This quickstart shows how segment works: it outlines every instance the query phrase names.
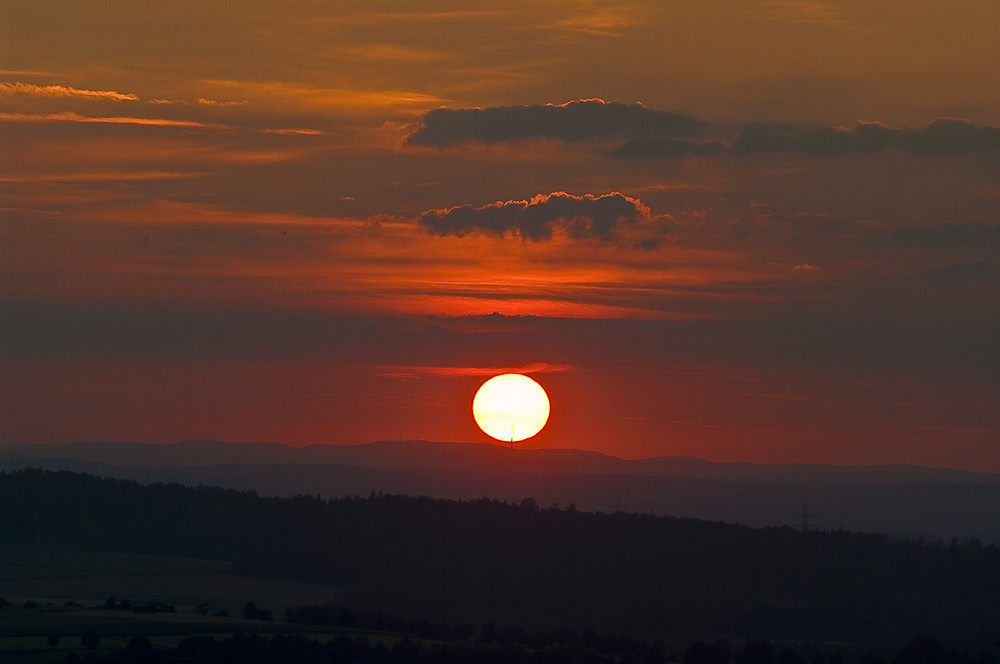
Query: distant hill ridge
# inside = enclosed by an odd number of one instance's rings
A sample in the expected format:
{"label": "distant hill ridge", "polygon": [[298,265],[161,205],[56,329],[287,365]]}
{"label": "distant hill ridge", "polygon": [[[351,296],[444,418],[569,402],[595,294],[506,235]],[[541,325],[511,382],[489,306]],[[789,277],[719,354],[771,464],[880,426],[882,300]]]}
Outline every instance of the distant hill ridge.
{"label": "distant hill ridge", "polygon": [[384,441],[360,445],[314,445],[298,448],[275,443],[234,444],[217,441],[186,441],[172,444],[80,443],[0,446],[0,471],[37,468],[78,472],[151,484],[159,482],[222,487],[272,496],[318,495],[334,498],[377,492],[465,500],[487,497],[516,503],[530,496],[541,505],[575,505],[580,511],[619,511],[678,516],[756,526],[783,526],[885,533],[891,537],[948,541],[974,538],[1000,545],[1000,475],[916,466],[838,466],[815,464],[772,465],[741,463],[714,463],[698,458],[660,458],[624,460],[596,452],[570,449],[521,449],[485,443],[447,443],[423,441]]}
{"label": "distant hill ridge", "polygon": [[556,476],[599,475],[630,475],[711,479],[724,481],[817,482],[844,482],[880,485],[902,483],[975,483],[1000,484],[1000,474],[913,465],[840,466],[825,464],[764,464],[711,462],[697,457],[661,457],[627,460],[592,451],[573,449],[514,449],[494,444],[388,440],[356,445],[311,445],[300,447],[264,442],[236,443],[208,440],[191,440],[167,444],[120,442],[94,442],[0,445],[0,462],[33,459],[58,459],[87,461],[116,466],[165,466],[188,467],[261,463],[349,465],[382,470],[480,472]]}

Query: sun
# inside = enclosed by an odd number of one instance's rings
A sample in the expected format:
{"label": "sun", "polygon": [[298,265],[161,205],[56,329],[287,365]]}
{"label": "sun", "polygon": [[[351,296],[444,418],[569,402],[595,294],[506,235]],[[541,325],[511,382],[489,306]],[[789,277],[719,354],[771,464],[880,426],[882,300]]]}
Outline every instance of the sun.
{"label": "sun", "polygon": [[541,385],[534,380],[522,374],[511,373],[496,376],[486,381],[479,389],[475,396],[472,407],[475,420],[479,427],[487,434],[496,439],[511,443],[527,439],[537,434],[546,425],[550,412],[550,405],[548,397]]}

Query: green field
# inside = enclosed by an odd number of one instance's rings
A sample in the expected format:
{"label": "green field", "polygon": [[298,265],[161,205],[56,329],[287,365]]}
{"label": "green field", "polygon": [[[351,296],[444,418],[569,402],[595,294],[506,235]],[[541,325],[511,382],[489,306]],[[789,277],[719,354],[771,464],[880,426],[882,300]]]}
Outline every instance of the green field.
{"label": "green field", "polygon": [[109,597],[136,602],[162,602],[184,608],[208,603],[214,611],[225,608],[232,615],[241,615],[245,602],[252,601],[260,608],[281,616],[286,608],[303,604],[336,601],[341,589],[330,586],[233,575],[231,563],[225,561],[163,556],[137,555],[79,550],[17,546],[7,546],[0,549],[0,596],[17,603],[32,600],[41,604],[52,602],[59,607],[69,599],[87,605],[102,603]]}
{"label": "green field", "polygon": [[[240,576],[232,573],[232,565],[226,561],[164,556],[135,555],[82,550],[19,546],[0,547],[0,596],[10,603],[0,609],[0,661],[13,663],[62,662],[69,652],[86,653],[79,640],[84,631],[93,631],[102,638],[98,653],[125,646],[132,637],[144,636],[160,647],[173,647],[184,638],[197,635],[225,637],[237,633],[301,632],[301,627],[280,622],[286,608],[305,604],[335,601],[341,589],[329,586]],[[135,603],[159,602],[177,607],[177,613],[143,614],[103,607],[108,598]],[[245,603],[254,602],[260,609],[272,612],[277,621],[246,620],[241,617]],[[319,638],[340,631],[312,626],[307,630]],[[61,636],[55,648],[46,641],[51,633]],[[210,615],[195,613],[192,607],[205,604]]]}
{"label": "green field", "polygon": [[0,549],[0,581],[7,580],[11,568],[29,568],[42,577],[57,572],[64,576],[69,572],[88,574],[107,574],[141,576],[159,575],[213,574],[230,572],[232,565],[227,561],[167,556],[127,554],[71,549],[60,549],[47,547],[15,546],[8,545]]}
{"label": "green field", "polygon": [[[100,636],[99,654],[123,647],[134,637],[145,636],[157,647],[175,647],[183,639],[193,636],[207,636],[222,639],[235,633],[271,635],[278,633],[302,633],[313,639],[324,641],[346,631],[338,628],[292,625],[286,623],[185,613],[140,614],[101,608],[62,607],[44,604],[30,609],[12,605],[0,609],[0,661],[12,664],[35,662],[62,662],[69,651],[82,655],[88,651],[79,643],[83,632],[92,631]],[[57,646],[49,645],[47,638],[51,633],[60,636]],[[359,633],[358,629],[346,633]]]}

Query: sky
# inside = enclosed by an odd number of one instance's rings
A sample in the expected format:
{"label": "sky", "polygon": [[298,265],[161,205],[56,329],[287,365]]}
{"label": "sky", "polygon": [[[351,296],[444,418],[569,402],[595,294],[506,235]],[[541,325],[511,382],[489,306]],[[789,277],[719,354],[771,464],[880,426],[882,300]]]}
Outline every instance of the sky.
{"label": "sky", "polygon": [[1,0],[0,30],[0,443],[113,440],[160,443],[189,439],[346,444],[388,439],[486,442],[471,416],[471,400],[482,381],[499,372],[524,372],[546,387],[553,411],[547,427],[521,447],[591,449],[625,458],[691,455],[719,462],[929,465],[1000,472],[1000,11],[996,1],[706,1],[702,2],[488,1],[91,2]]}

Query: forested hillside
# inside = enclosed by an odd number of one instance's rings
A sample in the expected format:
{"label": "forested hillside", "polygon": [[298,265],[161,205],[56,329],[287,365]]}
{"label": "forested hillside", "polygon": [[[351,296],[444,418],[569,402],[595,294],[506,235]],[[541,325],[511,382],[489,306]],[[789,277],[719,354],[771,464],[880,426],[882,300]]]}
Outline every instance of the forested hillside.
{"label": "forested hillside", "polygon": [[151,484],[156,482],[215,486],[285,498],[309,493],[331,499],[374,491],[469,501],[486,496],[515,503],[530,495],[542,505],[575,503],[581,511],[603,511],[618,502],[638,511],[764,527],[794,524],[804,502],[816,518],[812,522],[828,529],[844,523],[852,530],[884,533],[893,539],[964,540],[974,538],[1000,546],[1000,475],[920,466],[835,466],[816,464],[714,463],[695,458],[621,459],[588,450],[512,448],[494,444],[388,440],[362,445],[313,445],[297,448],[275,443],[226,443],[218,441],[191,441],[169,444],[109,443],[78,443],[31,445],[0,445],[0,472],[32,468],[72,471]]}
{"label": "forested hillside", "polygon": [[585,513],[568,506],[539,507],[530,497],[515,505],[487,499],[463,502],[389,495],[323,500],[315,497],[263,498],[253,493],[158,484],[149,486],[64,472],[23,471],[0,474],[0,542],[229,559],[243,574],[328,583],[345,588],[339,601],[356,608],[458,623],[517,625],[529,629],[566,627],[657,638],[681,635],[692,640],[737,637],[849,642],[868,647],[899,647],[922,633],[968,650],[992,649],[1000,634],[1000,550],[975,541],[940,543],[892,542],[882,536],[841,532],[798,532],[789,528],[762,529],[685,519],[628,514]]}

